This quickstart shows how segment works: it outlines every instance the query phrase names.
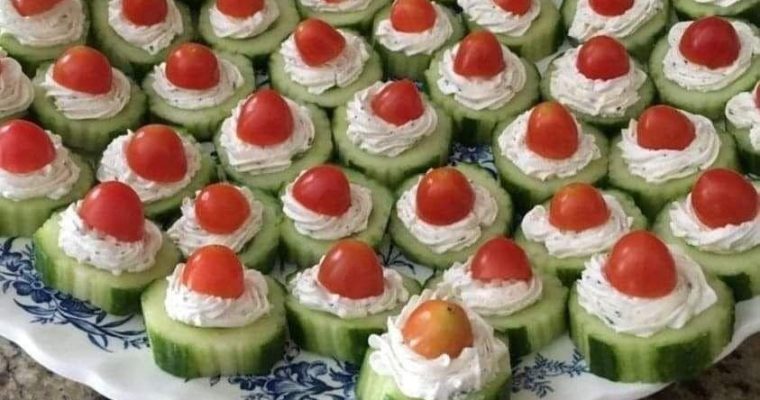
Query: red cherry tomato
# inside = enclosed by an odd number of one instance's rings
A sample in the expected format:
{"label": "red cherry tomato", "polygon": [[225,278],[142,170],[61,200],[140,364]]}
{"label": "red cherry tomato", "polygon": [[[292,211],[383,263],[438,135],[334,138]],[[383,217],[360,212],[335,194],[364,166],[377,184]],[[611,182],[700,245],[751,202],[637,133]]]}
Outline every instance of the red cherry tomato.
{"label": "red cherry tomato", "polygon": [[624,75],[628,73],[630,69],[630,63],[629,56],[625,47],[614,38],[607,36],[596,36],[581,45],[576,62],[576,66],[581,73],[589,79],[610,80]]}
{"label": "red cherry tomato", "polygon": [[513,280],[530,281],[533,276],[530,263],[524,250],[513,241],[505,237],[496,237],[483,244],[474,255],[470,268],[471,273],[473,278],[483,282],[500,281],[509,281]]}
{"label": "red cherry tomato", "polygon": [[11,0],[14,7],[20,15],[24,17],[28,17],[41,14],[54,8],[54,7],[63,0]]}
{"label": "red cherry tomato", "polygon": [[244,269],[235,252],[225,246],[217,245],[210,245],[198,249],[188,258],[181,277],[182,283],[194,292],[226,299],[237,299],[245,292],[244,275]]}
{"label": "red cherry tomato", "polygon": [[184,43],[173,49],[168,56],[166,62],[166,76],[171,83],[181,88],[193,90],[206,90],[214,87],[219,83],[220,77],[220,72],[218,60],[213,51],[207,47],[196,43]]}
{"label": "red cherry tomato", "polygon": [[296,28],[294,35],[295,44],[303,60],[307,65],[315,67],[320,66],[334,59],[340,55],[345,47],[346,43],[345,39],[341,33],[325,22],[321,20],[313,18],[309,18],[301,22]]}
{"label": "red cherry tomato", "polygon": [[250,206],[246,198],[237,187],[226,183],[218,183],[207,186],[197,195],[194,206],[194,210],[200,226],[205,230],[214,234],[229,234],[234,232],[241,227],[250,215],[251,211]]}
{"label": "red cherry tomato", "polygon": [[417,214],[424,221],[433,225],[443,226],[452,224],[465,218],[473,209],[475,201],[475,194],[469,181],[460,171],[452,167],[442,167],[430,171],[425,174],[418,185],[416,200]]}
{"label": "red cherry tomato", "polygon": [[495,4],[505,11],[513,14],[518,16],[526,14],[530,9],[532,4],[532,0],[494,0]]}
{"label": "red cherry tomato", "polygon": [[238,121],[237,134],[240,139],[248,143],[259,146],[271,146],[279,144],[290,138],[294,129],[293,115],[289,106],[283,97],[273,89],[260,89],[247,100],[242,110]]}
{"label": "red cherry tomato", "polygon": [[465,348],[473,346],[474,338],[469,318],[463,308],[455,303],[437,299],[427,301],[419,305],[409,316],[402,330],[404,341],[410,348],[418,354],[428,359],[434,359],[444,354],[452,358],[458,357]]}
{"label": "red cherry tomato", "polygon": [[122,242],[135,242],[143,239],[145,222],[142,203],[135,191],[130,187],[120,182],[110,181],[99,184],[91,189],[85,197],[78,211],[81,218],[88,227],[102,233],[113,237]]}
{"label": "red cherry tomato", "polygon": [[502,46],[493,34],[488,31],[482,30],[472,32],[465,37],[460,43],[457,53],[454,60],[454,70],[457,74],[467,77],[492,77],[502,72],[506,67],[503,56]]}
{"label": "red cherry tomato", "polygon": [[530,115],[527,129],[526,140],[527,148],[543,157],[551,159],[565,159],[571,157],[576,151],[579,145],[578,128],[574,119],[570,112],[558,102],[550,101],[535,106]]}
{"label": "red cherry tomato", "polygon": [[122,12],[127,20],[138,26],[149,26],[158,24],[165,21],[168,13],[168,9],[167,0],[122,0]]}
{"label": "red cherry tomato", "polygon": [[216,5],[220,12],[230,17],[244,19],[252,16],[264,8],[264,0],[216,0]]}
{"label": "red cherry tomato", "polygon": [[36,124],[23,120],[12,120],[0,126],[0,169],[15,174],[23,174],[36,171],[53,162],[56,156],[56,152],[53,144],[46,132]]}
{"label": "red cherry tomato", "polygon": [[320,165],[312,168],[303,173],[296,181],[293,186],[292,192],[294,197],[305,207],[317,213],[332,216],[339,216],[345,213],[349,209],[351,202],[350,184],[344,172],[338,167],[331,165]]}
{"label": "red cherry tomato", "polygon": [[390,20],[392,25],[395,30],[403,32],[415,33],[427,31],[433,27],[436,21],[437,15],[435,8],[430,0],[396,0],[393,4],[391,9]]}
{"label": "red cherry tomato", "polygon": [[424,113],[424,104],[415,84],[409,80],[392,81],[387,84],[375,95],[371,101],[371,105],[373,112],[383,120],[396,126],[400,126],[418,118]]}
{"label": "red cherry tomato", "polygon": [[689,146],[695,138],[696,134],[694,125],[683,113],[676,109],[665,105],[656,105],[649,108],[643,112],[639,118],[636,129],[636,133],[637,143],[642,147],[654,150],[682,150]]}
{"label": "red cherry tomato", "polygon": [[138,175],[148,180],[161,183],[176,182],[184,178],[187,172],[187,160],[183,144],[177,133],[171,127],[156,124],[145,126],[136,131],[133,137],[126,146],[125,153],[128,166]]}
{"label": "red cherry tomato", "polygon": [[72,90],[96,95],[108,93],[112,87],[112,68],[108,59],[100,52],[90,47],[84,46],[75,46],[68,49],[55,63],[53,69],[53,79],[58,83]]}
{"label": "red cherry tomato", "polygon": [[597,14],[609,17],[622,15],[633,6],[635,0],[589,0],[589,5]]}
{"label": "red cherry tomato", "polygon": [[619,291],[630,296],[645,298],[661,298],[673,292],[677,282],[677,274],[674,260],[668,248],[661,240],[651,233],[641,230],[631,232],[622,237],[614,246],[604,268],[604,273],[612,286]]}
{"label": "red cherry tomato", "polygon": [[603,224],[609,219],[610,211],[602,195],[597,189],[590,185],[585,183],[572,183],[562,188],[556,192],[551,201],[549,220],[552,225],[560,229],[575,231],[581,231],[599,226]]}
{"label": "red cherry tomato", "polygon": [[691,203],[700,221],[711,228],[718,228],[728,225],[738,225],[755,219],[758,211],[758,195],[756,190],[750,182],[737,172],[723,168],[708,170],[702,174],[695,184],[691,192]]}
{"label": "red cherry tomato", "polygon": [[378,257],[372,247],[358,240],[345,239],[338,242],[326,253],[319,268],[318,281],[331,292],[350,299],[362,299],[381,295],[384,291],[384,285],[383,270]]}
{"label": "red cherry tomato", "polygon": [[760,84],[758,84],[755,91],[755,103],[758,109],[759,107],[760,109]]}
{"label": "red cherry tomato", "polygon": [[686,59],[694,63],[713,69],[729,66],[738,58],[741,47],[739,36],[731,23],[721,17],[711,16],[692,22],[685,31],[679,43],[679,50]]}

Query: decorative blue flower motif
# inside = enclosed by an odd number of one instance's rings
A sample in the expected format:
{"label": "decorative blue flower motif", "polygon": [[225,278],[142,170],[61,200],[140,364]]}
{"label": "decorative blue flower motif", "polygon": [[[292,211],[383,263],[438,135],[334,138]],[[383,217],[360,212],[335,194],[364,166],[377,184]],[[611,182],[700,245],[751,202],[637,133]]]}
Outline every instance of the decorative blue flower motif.
{"label": "decorative blue flower motif", "polygon": [[571,360],[567,361],[555,360],[547,358],[539,353],[535,357],[533,365],[518,365],[513,371],[513,385],[512,389],[513,393],[524,391],[528,391],[533,393],[540,398],[546,397],[548,393],[555,391],[551,386],[551,378],[562,376],[576,377],[588,372],[588,369],[580,352],[576,349],[573,354]]}
{"label": "decorative blue flower motif", "polygon": [[489,146],[485,145],[476,145],[470,146],[459,143],[454,143],[450,159],[450,164],[465,163],[477,164],[484,168],[491,173],[492,176],[497,177],[497,172],[494,162],[494,158]]}

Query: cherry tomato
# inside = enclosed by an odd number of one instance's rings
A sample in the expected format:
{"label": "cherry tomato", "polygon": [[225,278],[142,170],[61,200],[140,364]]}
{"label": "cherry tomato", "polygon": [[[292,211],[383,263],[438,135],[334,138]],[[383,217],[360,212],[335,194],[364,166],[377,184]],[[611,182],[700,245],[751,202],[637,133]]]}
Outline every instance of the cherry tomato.
{"label": "cherry tomato", "polygon": [[506,68],[501,45],[493,34],[488,31],[483,30],[471,32],[461,41],[454,60],[454,71],[461,76],[470,77],[492,77],[502,72]]}
{"label": "cherry tomato", "polygon": [[90,228],[102,233],[113,237],[122,242],[134,242],[142,240],[144,233],[144,219],[143,206],[140,199],[134,190],[126,184],[115,181],[109,181],[100,184],[91,189],[85,197],[78,212],[85,224]]}
{"label": "cherry tomato", "polygon": [[217,245],[210,245],[198,249],[188,258],[181,277],[182,283],[194,292],[226,299],[237,299],[245,292],[244,275],[244,269],[235,252],[225,246]]}
{"label": "cherry tomato", "polygon": [[648,108],[643,112],[639,118],[636,129],[636,135],[637,143],[642,147],[654,150],[682,150],[689,146],[696,136],[694,124],[680,111],[672,107],[664,105],[657,105]]}
{"label": "cherry tomato", "polygon": [[419,217],[424,221],[432,225],[443,226],[452,224],[465,218],[473,209],[475,201],[475,194],[469,181],[460,171],[452,167],[442,167],[427,172],[419,182],[416,197],[416,210]]}
{"label": "cherry tomato", "polygon": [[216,0],[216,6],[219,10],[222,13],[229,17],[242,19],[250,17],[264,8],[264,0]]}
{"label": "cherry tomato", "polygon": [[168,13],[168,9],[167,0],[122,0],[122,12],[127,20],[138,26],[149,26],[158,24],[165,21]]}
{"label": "cherry tomato", "polygon": [[321,165],[312,168],[303,173],[296,181],[293,186],[292,192],[294,197],[305,207],[317,213],[332,216],[339,216],[345,213],[349,209],[351,202],[350,184],[346,176],[340,168],[332,165]]}
{"label": "cherry tomato", "polygon": [[473,346],[474,338],[469,318],[463,308],[455,303],[437,299],[427,301],[421,304],[411,313],[402,329],[405,344],[418,354],[428,359],[434,359],[444,354],[452,358],[458,357],[464,349]]}
{"label": "cherry tomato", "polygon": [[551,159],[565,159],[570,157],[578,150],[579,141],[578,128],[574,118],[568,110],[558,102],[550,101],[536,105],[530,114],[526,136],[526,144],[529,149],[543,157]]}
{"label": "cherry tomato", "polygon": [[755,103],[758,109],[759,108],[760,110],[760,84],[758,84],[755,91]]}
{"label": "cherry tomato", "polygon": [[604,269],[604,273],[612,286],[619,291],[630,296],[645,298],[661,298],[673,292],[677,282],[677,274],[674,260],[667,246],[653,234],[642,230],[631,232],[623,236],[613,247]]}
{"label": "cherry tomato", "polygon": [[197,195],[194,206],[195,214],[199,224],[204,230],[214,234],[229,234],[234,232],[242,226],[251,214],[251,210],[249,202],[237,187],[226,183],[218,183],[207,186]]}
{"label": "cherry tomato", "polygon": [[728,225],[738,225],[755,219],[758,211],[758,195],[756,189],[748,180],[738,173],[729,169],[716,168],[704,172],[697,181],[691,191],[691,203],[699,220],[710,228],[718,228]]}
{"label": "cherry tomato", "polygon": [[634,0],[589,0],[589,5],[597,14],[609,17],[622,15],[632,7],[634,3]]}
{"label": "cherry tomato", "polygon": [[80,45],[69,48],[55,63],[53,69],[53,79],[58,83],[72,90],[96,95],[108,93],[112,87],[112,68],[108,59],[100,52],[90,47]]}
{"label": "cherry tomato", "polygon": [[31,122],[23,120],[12,120],[0,126],[0,169],[15,174],[22,174],[34,172],[53,162],[56,156],[56,151],[54,145],[45,131],[37,125]]}
{"label": "cherry tomato", "polygon": [[344,239],[334,244],[325,255],[319,268],[318,281],[331,292],[350,299],[362,299],[381,295],[384,291],[384,283],[383,270],[378,257],[372,247],[361,241],[349,239]]}
{"label": "cherry tomato", "polygon": [[163,125],[156,124],[145,126],[136,131],[133,137],[126,146],[125,153],[128,166],[138,175],[148,180],[161,183],[177,182],[184,178],[187,172],[187,160],[183,144],[177,133],[170,127]]}
{"label": "cherry tomato", "polygon": [[581,73],[589,79],[610,80],[627,74],[630,69],[630,63],[629,56],[625,47],[614,38],[607,36],[595,36],[583,44],[580,48],[576,62],[576,66]]}
{"label": "cherry tomato", "polygon": [[260,89],[247,100],[242,110],[238,121],[237,134],[240,139],[251,144],[264,147],[280,144],[290,138],[294,129],[294,121],[290,107],[283,97],[273,89]]}
{"label": "cherry tomato", "polygon": [[679,50],[686,59],[694,63],[713,69],[729,66],[738,58],[741,47],[739,36],[731,23],[720,17],[713,16],[700,19],[691,23],[684,32],[679,44]]}
{"label": "cherry tomato", "polygon": [[497,237],[488,241],[480,247],[475,254],[471,263],[470,270],[473,278],[484,282],[517,280],[524,281],[530,281],[533,276],[531,265],[524,250],[513,241],[505,237]]}
{"label": "cherry tomato", "polygon": [[52,9],[63,0],[11,0],[14,7],[21,16],[28,17],[41,14]]}
{"label": "cherry tomato", "polygon": [[605,223],[609,219],[610,211],[602,195],[597,189],[590,185],[585,183],[572,183],[565,186],[555,193],[551,201],[550,207],[549,220],[552,225],[562,230],[581,231],[599,226]]}
{"label": "cherry tomato", "polygon": [[174,48],[169,54],[166,61],[166,76],[171,83],[181,88],[193,90],[206,90],[214,87],[219,83],[220,77],[220,72],[218,59],[212,50],[207,47],[200,44],[192,43],[184,43]]}
{"label": "cherry tomato", "polygon": [[513,14],[518,16],[526,14],[530,9],[532,4],[532,0],[494,0],[495,4],[505,11]]}
{"label": "cherry tomato", "polygon": [[296,46],[303,60],[307,65],[315,67],[320,66],[338,57],[344,50],[346,43],[345,39],[341,33],[325,22],[321,20],[313,18],[309,18],[299,23],[294,33],[294,38]]}
{"label": "cherry tomato", "polygon": [[424,105],[416,86],[411,80],[405,80],[389,82],[372,98],[371,105],[373,112],[382,119],[387,122],[397,126],[401,126],[422,116],[424,112]]}
{"label": "cherry tomato", "polygon": [[394,29],[401,32],[405,32],[414,33],[427,31],[433,27],[436,21],[437,15],[435,8],[430,0],[396,0],[393,4],[391,9],[390,20]]}

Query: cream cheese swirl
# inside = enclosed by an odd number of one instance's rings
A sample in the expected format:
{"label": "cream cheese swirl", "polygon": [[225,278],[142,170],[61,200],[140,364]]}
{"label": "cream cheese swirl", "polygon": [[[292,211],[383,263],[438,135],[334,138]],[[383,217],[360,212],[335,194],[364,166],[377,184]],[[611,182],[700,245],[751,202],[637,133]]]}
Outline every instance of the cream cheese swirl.
{"label": "cream cheese swirl", "polygon": [[341,0],[337,1],[315,0],[297,0],[304,6],[319,12],[334,13],[351,12],[364,11],[372,2],[372,0]]}
{"label": "cream cheese swirl", "polygon": [[34,100],[34,88],[32,82],[23,72],[20,64],[15,60],[9,57],[0,49],[0,119],[22,113],[26,111]]}
{"label": "cream cheese swirl", "polygon": [[182,88],[173,84],[168,78],[166,74],[166,63],[155,66],[152,75],[154,79],[152,86],[158,96],[168,103],[170,106],[185,110],[199,110],[218,106],[226,101],[236,93],[234,92],[244,84],[244,78],[242,74],[234,64],[227,60],[217,56],[219,64],[219,81],[216,86],[206,89],[199,90]]}
{"label": "cream cheese swirl", "polygon": [[464,13],[469,20],[474,22],[481,27],[493,33],[514,37],[521,37],[529,30],[533,22],[539,15],[541,11],[541,4],[540,0],[532,0],[530,8],[524,14],[520,15],[507,11],[498,6],[493,0],[457,0],[457,4],[461,7]]}
{"label": "cream cheese swirl", "polygon": [[11,0],[0,0],[0,35],[12,35],[21,45],[39,48],[55,46],[71,43],[83,38],[87,25],[83,2],[79,0],[62,0],[51,9],[40,14],[27,17],[22,16],[17,10]]}
{"label": "cream cheese swirl", "polygon": [[408,56],[413,56],[419,54],[423,54],[430,55],[440,48],[451,36],[453,32],[453,28],[448,16],[441,5],[433,3],[433,6],[436,13],[436,19],[434,25],[428,29],[421,32],[405,32],[399,31],[394,28],[390,18],[381,20],[377,25],[374,37],[378,42],[386,48],[394,52],[402,52]]}
{"label": "cream cheese swirl", "polygon": [[578,0],[575,13],[567,34],[578,41],[583,42],[594,36],[605,35],[620,39],[628,37],[653,18],[657,14],[664,11],[664,0],[634,0],[631,8],[618,16],[605,16],[597,13],[590,5],[589,0]]}
{"label": "cream cheese swirl", "polygon": [[38,83],[44,90],[47,97],[52,97],[55,107],[67,118],[73,120],[96,120],[107,119],[117,116],[127,105],[131,98],[132,82],[120,71],[112,67],[112,85],[109,92],[97,95],[73,90],[58,83],[53,76],[53,65],[47,71],[42,81]]}
{"label": "cream cheese swirl", "polygon": [[151,25],[145,26],[134,24],[123,14],[122,4],[124,0],[109,0],[108,7],[108,23],[117,35],[129,43],[143,50],[152,55],[156,55],[164,49],[168,47],[177,36],[183,33],[184,29],[182,15],[174,0],[166,0],[167,14],[164,21]]}
{"label": "cream cheese swirl", "polygon": [[215,35],[222,38],[243,39],[247,39],[252,38],[264,32],[276,21],[280,14],[279,6],[275,0],[264,0],[264,5],[262,9],[250,16],[243,18],[238,18],[229,16],[221,12],[215,3],[209,8],[209,21],[212,29]]}
{"label": "cream cheese swirl", "polygon": [[735,126],[740,129],[745,129],[749,131],[749,139],[753,149],[760,151],[760,108],[755,101],[754,95],[760,86],[759,82],[751,92],[743,92],[738,94],[729,100],[726,106],[725,113],[727,119]]}

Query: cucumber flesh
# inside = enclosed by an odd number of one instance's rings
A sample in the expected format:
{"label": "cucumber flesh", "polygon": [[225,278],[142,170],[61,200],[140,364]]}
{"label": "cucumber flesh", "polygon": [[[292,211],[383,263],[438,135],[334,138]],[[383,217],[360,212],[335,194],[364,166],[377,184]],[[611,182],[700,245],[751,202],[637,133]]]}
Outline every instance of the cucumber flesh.
{"label": "cucumber flesh", "polygon": [[248,268],[252,268],[260,271],[263,273],[269,273],[274,266],[276,257],[278,253],[280,240],[280,225],[283,219],[279,203],[274,199],[268,195],[260,191],[252,190],[255,199],[263,205],[263,213],[262,226],[260,230],[241,250],[238,254],[241,262]]}
{"label": "cucumber flesh", "polygon": [[756,150],[752,144],[750,138],[750,128],[738,128],[729,121],[726,122],[728,132],[732,135],[736,142],[738,155],[744,171],[750,173],[757,175],[760,175],[760,151]]}

